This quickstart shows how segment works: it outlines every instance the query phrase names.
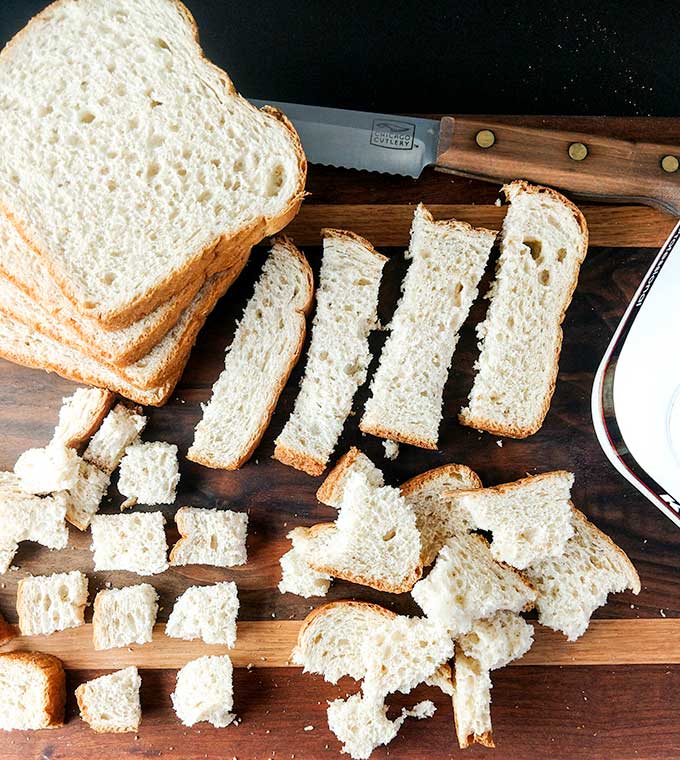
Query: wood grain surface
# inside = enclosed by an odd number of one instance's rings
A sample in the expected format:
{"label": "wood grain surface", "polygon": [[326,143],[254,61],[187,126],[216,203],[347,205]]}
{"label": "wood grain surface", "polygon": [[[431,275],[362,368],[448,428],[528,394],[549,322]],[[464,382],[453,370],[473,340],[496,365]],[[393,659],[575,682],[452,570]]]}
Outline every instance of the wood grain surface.
{"label": "wood grain surface", "polygon": [[[492,713],[497,750],[469,749],[464,754],[508,760],[522,758],[678,758],[680,733],[675,716],[680,692],[680,602],[679,531],[614,471],[599,448],[590,421],[590,391],[594,372],[623,311],[675,219],[637,206],[585,206],[593,239],[564,328],[564,344],[555,396],[543,430],[525,441],[502,440],[457,425],[456,416],[470,389],[477,350],[473,326],[483,318],[486,302],[479,298],[462,332],[447,388],[439,452],[403,447],[396,461],[385,461],[380,441],[357,432],[357,415],[349,418],[337,454],[356,444],[384,469],[387,482],[394,484],[447,461],[469,464],[489,485],[552,469],[563,468],[575,471],[574,503],[628,552],[642,578],[642,593],[617,595],[594,615],[595,622],[583,639],[574,645],[537,626],[536,646],[521,664],[495,673]],[[349,680],[335,687],[284,664],[300,620],[319,602],[278,593],[278,558],[288,549],[287,530],[332,517],[332,510],[317,503],[313,495],[321,481],[272,461],[273,441],[291,412],[303,366],[295,368],[263,441],[250,462],[237,472],[210,471],[183,458],[223,360],[223,354],[263,261],[264,249],[256,249],[240,280],[218,306],[201,333],[181,383],[166,408],[150,410],[146,440],[169,440],[179,445],[181,480],[176,505],[225,506],[249,512],[248,564],[234,569],[184,567],[148,579],[161,594],[161,627],[176,596],[189,585],[231,578],[238,583],[241,607],[235,678],[235,706],[242,724],[219,731],[203,724],[190,729],[178,724],[168,702],[178,664],[215,648],[165,638],[159,629],[153,644],[128,652],[94,653],[87,627],[23,643],[64,655],[69,667],[69,687],[132,660],[142,665],[144,719],[138,736],[96,736],[80,721],[71,695],[63,730],[0,735],[0,758],[166,757],[187,759],[339,758],[339,744],[326,728],[325,702],[357,689]],[[402,253],[414,204],[422,200],[440,217],[451,215],[494,227],[501,221],[503,211],[494,205],[499,187],[430,171],[417,180],[311,166],[308,188],[311,194],[289,230],[318,274],[320,227],[342,225],[364,235],[390,257],[380,298],[380,319],[387,324],[396,303],[405,266]],[[21,451],[49,441],[61,399],[75,386],[57,377],[0,361],[0,468],[10,470]],[[90,597],[105,584],[128,585],[140,579],[128,573],[94,573],[88,535],[72,529],[70,546],[59,553],[23,543],[15,560],[20,569],[0,577],[0,612],[16,621],[14,604],[17,581],[26,574],[81,569],[90,577]],[[422,698],[433,698],[439,708],[433,721],[408,721],[395,743],[374,753],[375,758],[446,758],[464,756],[455,743],[450,703],[434,690],[424,688],[412,695],[394,699],[394,705],[410,705]],[[620,137],[680,143],[680,119],[546,120],[520,118],[506,121],[536,126],[544,123]],[[399,612],[418,613],[408,595],[392,596],[337,581],[327,597],[373,600]],[[116,512],[120,499],[114,485],[104,511]],[[178,538],[171,518],[175,507],[166,507],[169,542]],[[377,332],[371,342],[377,356],[385,334]],[[354,409],[360,413],[368,390],[361,388]]]}

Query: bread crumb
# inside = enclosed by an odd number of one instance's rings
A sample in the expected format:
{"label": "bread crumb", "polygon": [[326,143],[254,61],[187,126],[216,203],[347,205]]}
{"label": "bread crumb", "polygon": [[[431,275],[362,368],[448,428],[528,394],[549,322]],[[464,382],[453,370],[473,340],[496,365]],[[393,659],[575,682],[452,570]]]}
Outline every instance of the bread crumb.
{"label": "bread crumb", "polygon": [[385,458],[389,460],[394,460],[398,457],[399,453],[399,444],[392,440],[387,439],[383,440],[384,454]]}
{"label": "bread crumb", "polygon": [[660,613],[661,617],[666,618],[666,615],[664,609],[660,609]]}
{"label": "bread crumb", "polygon": [[499,440],[496,441],[496,445],[501,448],[503,447],[503,441],[499,439]]}
{"label": "bread crumb", "polygon": [[306,725],[303,730],[306,731],[310,731],[314,730],[314,726],[312,725]]}
{"label": "bread crumb", "polygon": [[498,208],[499,207],[502,205],[502,202],[500,198],[497,198],[495,202],[495,204]]}

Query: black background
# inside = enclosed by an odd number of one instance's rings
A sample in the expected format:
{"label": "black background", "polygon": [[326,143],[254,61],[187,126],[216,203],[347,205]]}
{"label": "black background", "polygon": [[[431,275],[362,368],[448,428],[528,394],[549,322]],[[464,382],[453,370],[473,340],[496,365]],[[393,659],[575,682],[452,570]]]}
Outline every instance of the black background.
{"label": "black background", "polygon": [[[569,2],[486,2],[482,0],[414,2],[410,0],[354,2],[287,0],[185,0],[197,21],[207,55],[230,73],[238,89],[247,96],[390,112],[643,115],[680,116],[680,3],[675,0],[664,2]],[[46,0],[0,0],[0,41],[6,41],[46,4]]]}

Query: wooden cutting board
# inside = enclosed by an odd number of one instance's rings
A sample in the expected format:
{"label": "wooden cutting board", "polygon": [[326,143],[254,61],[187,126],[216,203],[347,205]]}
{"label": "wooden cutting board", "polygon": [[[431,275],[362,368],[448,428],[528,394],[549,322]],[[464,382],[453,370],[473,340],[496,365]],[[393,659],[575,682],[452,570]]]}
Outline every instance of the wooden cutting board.
{"label": "wooden cutting board", "polygon": [[[21,638],[9,646],[36,648],[62,656],[68,671],[67,725],[61,730],[0,735],[0,758],[162,757],[255,760],[270,758],[338,758],[339,744],[326,728],[326,701],[357,690],[349,679],[335,687],[286,664],[301,619],[322,600],[306,600],[278,593],[278,559],[288,548],[285,534],[290,528],[333,518],[330,510],[315,502],[314,493],[321,481],[272,461],[273,441],[291,411],[302,369],[298,366],[284,392],[270,428],[252,460],[238,473],[212,471],[184,460],[193,429],[222,365],[223,353],[262,264],[264,250],[256,250],[241,279],[216,309],[199,338],[182,381],[166,408],[150,410],[146,438],[177,442],[182,456],[178,505],[228,506],[249,512],[248,564],[232,570],[199,567],[177,568],[149,579],[160,593],[162,608],[153,644],[119,651],[94,652],[89,625],[50,636]],[[535,646],[523,660],[494,674],[492,717],[497,750],[468,749],[465,756],[510,759],[678,758],[680,752],[677,706],[680,695],[680,532],[611,468],[598,446],[589,418],[592,377],[622,312],[675,220],[646,207],[584,205],[592,242],[566,322],[559,378],[551,410],[541,431],[525,441],[501,440],[457,425],[456,416],[471,385],[476,348],[473,328],[485,311],[481,298],[464,328],[447,389],[439,453],[403,446],[396,462],[384,460],[381,442],[358,433],[356,416],[349,419],[338,452],[358,444],[383,470],[392,485],[439,464],[461,461],[476,470],[487,485],[508,481],[532,473],[561,468],[575,471],[574,503],[628,552],[640,573],[643,590],[638,597],[622,593],[597,612],[589,632],[575,645],[537,625]],[[439,218],[452,217],[497,228],[504,212],[494,205],[499,187],[429,171],[419,180],[310,166],[309,198],[288,231],[318,271],[321,226],[345,227],[364,235],[390,257],[379,312],[386,324],[396,304],[413,204],[423,200]],[[223,649],[165,638],[162,628],[175,597],[189,585],[223,579],[237,581],[241,605],[238,646],[231,654],[235,664],[235,705],[242,724],[218,731],[205,724],[189,729],[177,723],[170,705],[176,668],[195,656]],[[73,391],[71,382],[0,361],[0,469],[11,469],[20,451],[48,442],[62,397]],[[137,735],[96,735],[79,719],[72,694],[79,682],[133,662],[142,668],[143,722]],[[89,535],[73,529],[70,548],[55,553],[30,544],[22,545],[15,561],[21,568],[0,578],[0,611],[14,621],[16,582],[27,574],[82,569],[90,578],[90,597],[108,581],[117,586],[140,581],[129,573],[93,573]],[[431,697],[439,707],[432,721],[409,721],[390,747],[375,751],[373,758],[448,758],[462,755],[455,741],[450,702],[432,688],[393,700],[398,707]],[[546,119],[515,117],[508,121],[680,144],[680,119]],[[375,600],[399,612],[418,613],[408,595],[392,596],[337,581],[327,597]],[[115,490],[105,511],[116,511],[119,500]],[[354,406],[360,412],[367,393],[363,388]],[[385,334],[376,334],[373,348],[379,349]],[[177,539],[171,519],[168,540]]]}

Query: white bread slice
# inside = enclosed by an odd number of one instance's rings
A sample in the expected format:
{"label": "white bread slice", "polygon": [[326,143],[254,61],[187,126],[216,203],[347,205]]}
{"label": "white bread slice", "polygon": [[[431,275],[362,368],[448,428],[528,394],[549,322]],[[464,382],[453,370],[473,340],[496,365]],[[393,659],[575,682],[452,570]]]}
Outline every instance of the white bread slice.
{"label": "white bread slice", "polygon": [[572,520],[574,535],[567,543],[563,555],[535,563],[527,569],[526,575],[537,591],[536,605],[540,623],[565,634],[570,641],[574,641],[582,635],[588,627],[592,613],[606,602],[608,594],[631,589],[635,595],[640,592],[640,580],[636,570],[624,552],[607,536],[589,521],[579,510],[573,509]]}
{"label": "white bread slice", "polygon": [[184,725],[191,726],[199,722],[207,721],[217,728],[222,728],[231,724],[236,716],[230,712],[233,707],[233,670],[230,658],[226,655],[220,656],[204,656],[189,662],[178,671],[175,691],[170,695],[176,715]]}
{"label": "white bread slice", "polygon": [[14,471],[20,480],[20,488],[27,493],[38,494],[47,494],[70,489],[76,484],[80,470],[81,459],[75,450],[58,442],[51,442],[47,447],[28,449],[20,455],[15,464]]}
{"label": "white bread slice", "polygon": [[93,607],[93,644],[95,650],[127,647],[133,644],[141,645],[152,641],[152,634],[158,610],[158,595],[151,584],[143,583],[123,588],[104,589],[97,593]]}
{"label": "white bread slice", "polygon": [[306,598],[325,596],[330,588],[331,576],[313,569],[303,558],[295,547],[295,535],[292,531],[288,536],[293,542],[293,547],[279,559],[282,572],[281,579],[278,585],[280,593],[292,593]]}
{"label": "white bread slice", "polygon": [[95,570],[126,570],[141,575],[151,575],[163,572],[168,569],[166,538],[164,528],[164,518],[161,512],[140,513],[108,515],[97,514],[91,520],[92,544]]}
{"label": "white bread slice", "polygon": [[379,365],[371,383],[371,395],[367,401],[360,425],[361,431],[381,437],[430,449],[437,449],[439,427],[442,419],[443,392],[460,330],[478,293],[478,286],[497,233],[456,221],[436,221],[423,205],[419,203],[413,218],[409,248],[405,256],[411,263],[402,284],[401,298],[391,321],[390,332],[382,352]]}
{"label": "white bread slice", "polygon": [[136,731],[141,721],[141,709],[139,692],[141,684],[141,678],[135,665],[88,681],[77,687],[75,693],[81,717],[97,733],[119,733]]}
{"label": "white bread slice", "polygon": [[486,297],[492,299],[486,318],[477,328],[481,349],[476,375],[467,406],[460,411],[459,419],[462,424],[499,435],[523,438],[535,433],[541,426],[549,408],[555,385],[562,341],[561,325],[577,282],[580,267],[588,248],[588,232],[584,216],[572,203],[552,189],[515,181],[502,189],[510,205],[504,221],[500,239],[501,254],[498,262],[495,281]]}
{"label": "white bread slice", "polygon": [[396,488],[388,486],[372,487],[363,472],[353,472],[347,480],[337,520],[333,523],[316,525],[310,528],[298,528],[292,531],[296,549],[307,563],[318,571],[359,584],[394,593],[400,593],[411,589],[422,573],[422,566],[420,562],[421,544],[414,513]]}
{"label": "white bread slice", "polygon": [[[273,110],[258,111],[237,94],[227,75],[203,57],[193,19],[185,7],[175,0],[121,0],[114,6],[94,0],[61,0],[58,6],[46,9],[9,43],[0,55],[0,101],[8,102],[0,129],[0,142],[14,146],[0,157],[0,203],[27,241],[39,253],[54,279],[79,311],[110,325],[125,325],[156,307],[229,253],[237,242],[253,244],[282,228],[296,214],[303,196],[306,164],[296,133],[286,119]],[[80,52],[76,62],[70,55],[75,44]]]}
{"label": "white bread slice", "polygon": [[17,592],[16,606],[19,619],[19,627],[23,635],[48,634],[84,624],[84,609],[87,603],[88,589],[88,577],[79,571],[42,576],[29,576],[19,581]]}
{"label": "white bread slice", "polygon": [[490,691],[492,687],[489,671],[481,666],[479,662],[457,651],[454,668],[454,690],[453,703],[455,727],[460,748],[464,749],[476,743],[490,748],[494,747],[490,709],[491,700]]}
{"label": "white bread slice", "polygon": [[39,652],[15,651],[0,654],[0,729],[5,731],[18,730],[32,730],[59,727],[63,725],[66,694],[65,675],[61,661],[55,656]]}
{"label": "white bread slice", "polygon": [[108,413],[103,422],[92,438],[83,455],[84,460],[93,464],[103,471],[110,474],[116,469],[124,455],[126,448],[137,439],[146,425],[147,419],[141,413],[142,409],[129,407],[119,403]]}
{"label": "white bread slice", "polygon": [[323,504],[339,509],[342,501],[347,480],[352,472],[362,472],[371,486],[376,488],[384,485],[384,479],[382,471],[374,465],[368,456],[355,447],[351,447],[337,462],[330,471],[317,491],[316,498]]}
{"label": "white bread slice", "polygon": [[74,486],[67,491],[67,499],[66,520],[82,531],[86,530],[89,526],[93,516],[97,513],[102,500],[108,489],[110,482],[110,475],[89,462],[81,461],[77,480]]}
{"label": "white bread slice", "polygon": [[280,394],[302,350],[306,329],[306,315],[310,310],[313,294],[313,275],[305,258],[286,237],[276,239],[226,354],[224,369],[214,385],[210,401],[203,408],[203,415],[197,426],[187,458],[210,467],[236,470],[252,455],[269,423]]}
{"label": "white bread slice", "polygon": [[340,436],[357,390],[365,381],[371,357],[367,336],[377,327],[378,295],[383,266],[387,260],[366,241],[353,233],[339,230],[323,230],[323,254],[311,342],[308,352],[304,375],[292,414],[276,441],[274,457],[280,461],[316,476],[323,472]]}
{"label": "white bread slice", "polygon": [[482,668],[489,671],[503,667],[512,661],[521,658],[530,648],[533,642],[533,627],[518,614],[505,610],[500,610],[490,617],[482,620],[477,620],[469,632],[459,637],[456,642],[458,648],[464,655],[477,661]]}
{"label": "white bread slice", "polygon": [[138,503],[148,505],[171,504],[175,502],[177,485],[180,479],[178,461],[178,450],[177,445],[156,441],[154,442],[137,442],[128,446],[120,463],[118,486],[119,492],[127,498],[120,508],[124,509]]}
{"label": "white bread slice", "polygon": [[207,509],[184,506],[176,511],[175,520],[180,537],[170,552],[170,564],[174,566],[198,564],[228,567],[245,564],[247,559],[246,541],[247,533],[248,515],[229,510]]}
{"label": "white bread slice", "polygon": [[88,387],[90,388],[79,388],[70,396],[63,399],[59,414],[59,421],[54,431],[53,442],[59,442],[68,447],[78,448],[92,437],[101,424],[113,403],[114,395],[108,390]]}
{"label": "white bread slice", "polygon": [[230,648],[236,644],[236,623],[239,606],[236,583],[224,581],[208,586],[193,586],[188,588],[176,601],[166,624],[165,632],[167,636],[188,640],[200,638],[207,644],[222,644]]}
{"label": "white bread slice", "polygon": [[448,628],[454,638],[470,631],[475,620],[488,617],[502,609],[518,612],[532,607],[536,597],[534,589],[517,571],[493,560],[487,541],[480,535],[461,533],[450,538],[441,550],[433,568],[427,576],[413,587],[412,596],[428,618]]}
{"label": "white bread slice", "polygon": [[524,478],[514,482],[473,491],[449,494],[456,502],[461,510],[468,512],[472,527],[492,532],[491,552],[494,558],[522,570],[537,562],[562,555],[566,544],[573,534],[572,519],[571,490],[574,480],[573,474],[565,471],[554,471]]}

